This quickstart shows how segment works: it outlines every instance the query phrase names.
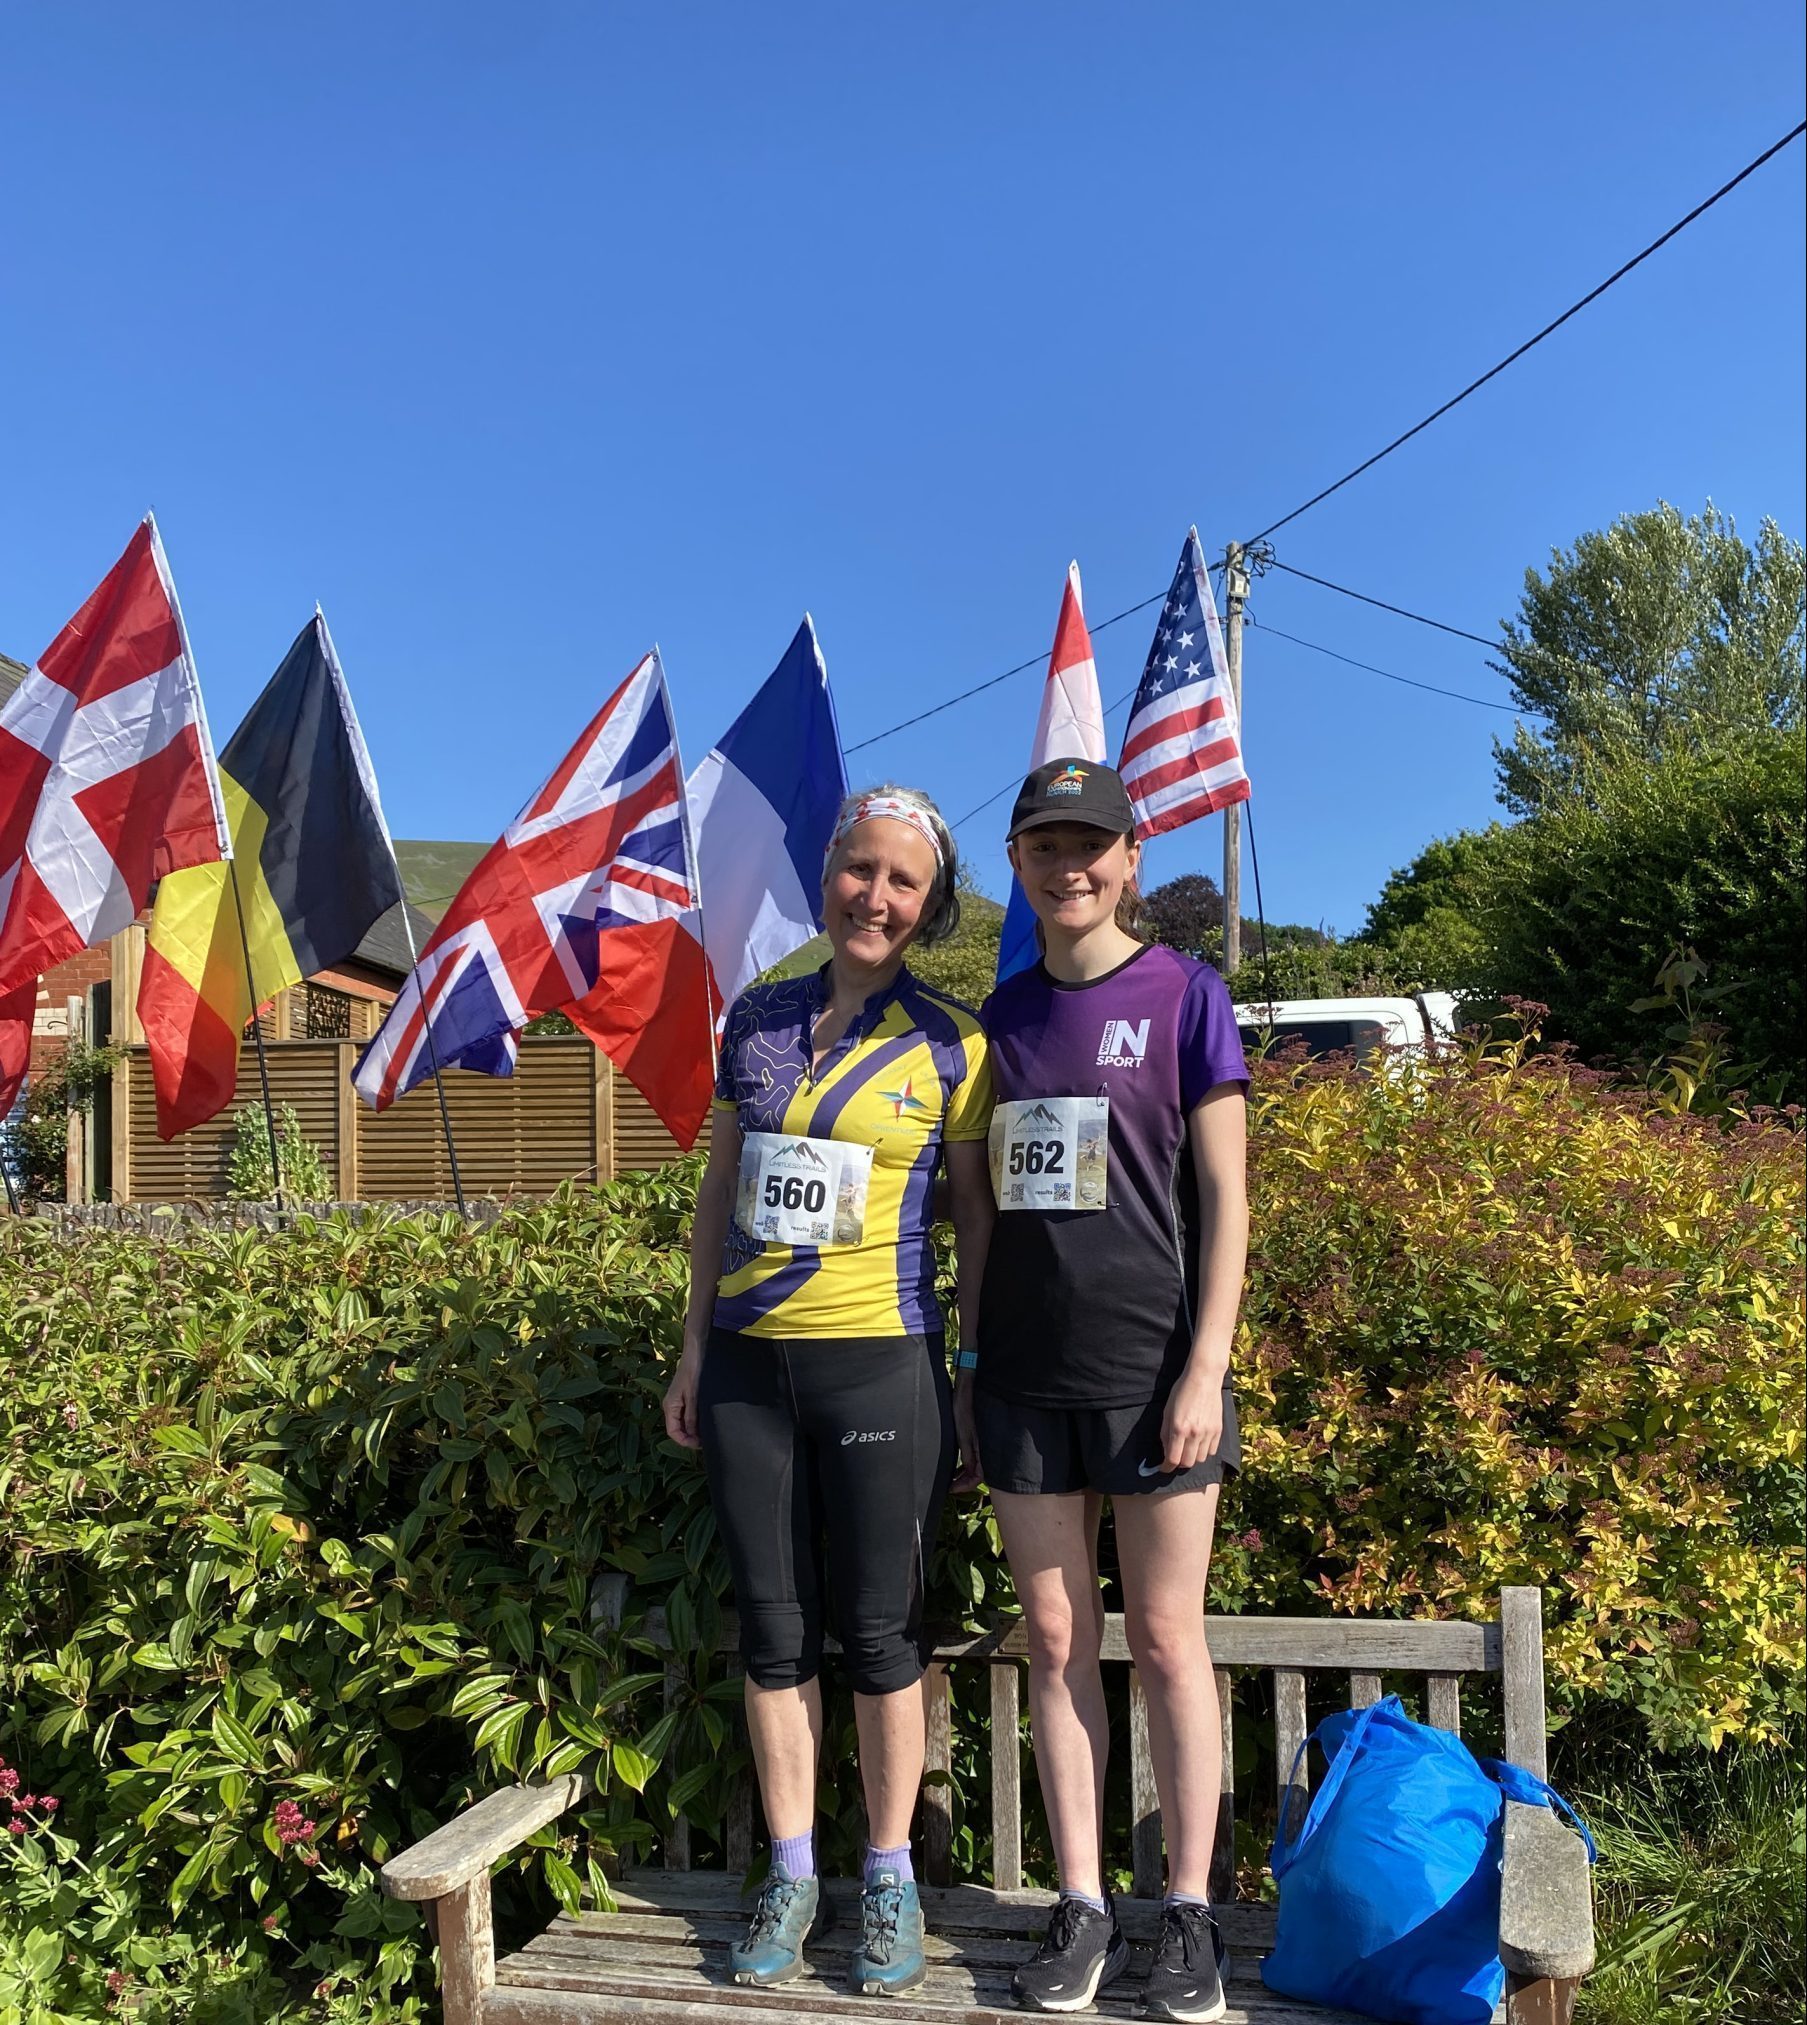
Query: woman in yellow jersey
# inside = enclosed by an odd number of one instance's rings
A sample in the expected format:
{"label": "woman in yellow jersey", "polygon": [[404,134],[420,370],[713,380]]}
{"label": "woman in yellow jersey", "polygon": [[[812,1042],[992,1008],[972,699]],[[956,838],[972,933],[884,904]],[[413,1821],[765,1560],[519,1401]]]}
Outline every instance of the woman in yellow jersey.
{"label": "woman in yellow jersey", "polygon": [[929,1233],[934,1180],[945,1161],[959,1249],[961,1342],[971,1344],[993,1206],[985,1147],[993,1099],[985,1040],[972,1010],[915,979],[903,963],[910,944],[943,940],[958,922],[955,847],[935,804],[917,791],[887,785],[843,803],[825,862],[822,893],[832,959],[812,976],[751,988],[729,1008],[722,1043],[708,1162],[698,1199],[683,1353],[664,1405],[671,1438],[702,1450],[740,1614],[747,1716],[774,1858],[746,1940],[729,1951],[735,1981],[766,1986],[797,1975],[805,1939],[827,1919],[813,1852],[824,1608],[830,1602],[855,1700],[870,1839],[852,1981],[870,1994],[904,1990],[923,1979],[922,1924],[907,1840],[924,1758],[922,1610],[926,1559],[955,1463],[956,1438]]}

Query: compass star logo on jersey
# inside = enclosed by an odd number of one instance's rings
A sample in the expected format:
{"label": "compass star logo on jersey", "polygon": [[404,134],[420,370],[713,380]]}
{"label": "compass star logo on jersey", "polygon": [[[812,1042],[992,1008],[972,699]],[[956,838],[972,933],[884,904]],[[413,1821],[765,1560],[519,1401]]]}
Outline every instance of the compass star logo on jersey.
{"label": "compass star logo on jersey", "polygon": [[924,1110],[928,1108],[925,1102],[913,1094],[913,1077],[905,1081],[899,1090],[881,1090],[878,1094],[881,1100],[892,1104],[894,1119],[901,1119],[906,1113]]}
{"label": "compass star logo on jersey", "polygon": [[1119,1018],[1105,1021],[1097,1058],[1097,1065],[1121,1068],[1136,1068],[1142,1065],[1147,1049],[1150,1020],[1146,1017],[1135,1023]]}

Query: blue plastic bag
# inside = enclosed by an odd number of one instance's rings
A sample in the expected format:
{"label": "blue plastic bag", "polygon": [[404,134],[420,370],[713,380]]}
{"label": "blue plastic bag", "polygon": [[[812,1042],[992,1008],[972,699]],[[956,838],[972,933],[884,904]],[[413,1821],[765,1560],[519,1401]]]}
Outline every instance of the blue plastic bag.
{"label": "blue plastic bag", "polygon": [[1280,1891],[1275,1946],[1261,1966],[1265,1985],[1280,1994],[1360,2011],[1402,2025],[1488,2025],[1504,1991],[1498,1948],[1504,1798],[1553,1804],[1587,1833],[1551,1788],[1521,1768],[1478,1761],[1456,1736],[1411,1721],[1394,1695],[1367,1708],[1330,1716],[1315,1732],[1331,1763],[1297,1832],[1277,1836],[1269,1860]]}

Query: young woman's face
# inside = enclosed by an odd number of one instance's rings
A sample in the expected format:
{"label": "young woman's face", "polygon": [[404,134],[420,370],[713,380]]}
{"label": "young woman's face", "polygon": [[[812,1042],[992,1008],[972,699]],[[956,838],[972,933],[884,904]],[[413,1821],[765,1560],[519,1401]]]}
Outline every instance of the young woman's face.
{"label": "young woman's face", "polygon": [[936,857],[927,839],[908,823],[876,816],[854,826],[837,849],[824,882],[825,928],[836,954],[858,964],[877,968],[902,952],[915,935],[934,889]]}
{"label": "young woman's face", "polygon": [[1022,832],[1010,845],[1009,854],[1030,905],[1045,928],[1076,938],[1113,918],[1123,890],[1135,871],[1139,846],[1130,837],[1084,824],[1061,822],[1042,825]]}

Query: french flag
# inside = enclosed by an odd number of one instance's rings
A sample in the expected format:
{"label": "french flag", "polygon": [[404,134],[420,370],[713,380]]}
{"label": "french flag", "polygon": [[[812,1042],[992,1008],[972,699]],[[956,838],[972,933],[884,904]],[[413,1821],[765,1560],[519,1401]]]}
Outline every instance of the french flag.
{"label": "french flag", "polygon": [[[1075,560],[1070,565],[1027,773],[1054,759],[1083,759],[1104,765],[1106,749],[1103,716],[1092,646],[1084,619],[1079,568]],[[1001,934],[996,975],[999,983],[1039,961],[1034,914],[1014,874]]]}
{"label": "french flag", "polygon": [[715,1022],[749,982],[820,932],[823,858],[848,784],[837,722],[813,620],[806,614],[785,655],[736,720],[690,775],[686,789],[702,894],[703,936]]}

